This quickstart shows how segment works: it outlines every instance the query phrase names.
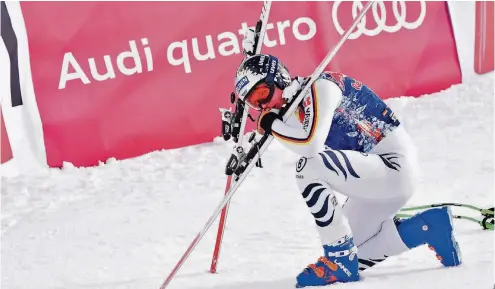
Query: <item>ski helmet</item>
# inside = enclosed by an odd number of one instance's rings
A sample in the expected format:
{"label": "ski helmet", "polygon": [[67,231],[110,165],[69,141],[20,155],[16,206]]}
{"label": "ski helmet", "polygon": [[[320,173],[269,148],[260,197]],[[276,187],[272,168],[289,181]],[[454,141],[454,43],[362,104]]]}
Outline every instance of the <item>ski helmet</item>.
{"label": "ski helmet", "polygon": [[276,87],[282,90],[291,83],[290,75],[287,69],[275,56],[263,54],[257,54],[246,59],[242,62],[237,71],[235,79],[235,87],[238,97],[245,102],[251,107],[260,111],[262,104],[268,103],[272,98]]}

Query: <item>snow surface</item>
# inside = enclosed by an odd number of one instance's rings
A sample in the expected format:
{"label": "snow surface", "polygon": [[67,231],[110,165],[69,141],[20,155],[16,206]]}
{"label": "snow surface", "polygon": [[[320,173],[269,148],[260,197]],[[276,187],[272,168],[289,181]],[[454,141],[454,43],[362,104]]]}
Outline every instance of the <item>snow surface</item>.
{"label": "snow surface", "polygon": [[[113,289],[134,288],[158,288],[223,197],[225,183],[224,166],[233,145],[218,138],[211,143],[172,150],[155,152],[131,160],[119,161],[112,160],[93,168],[77,168],[67,163],[63,169],[51,169],[27,175],[8,178],[2,176],[1,209],[2,289],[27,288]],[[321,249],[312,217],[296,189],[293,171],[296,157],[273,141],[263,158],[264,169],[255,168],[232,199],[217,275],[208,274],[217,228],[217,221],[167,288],[198,289],[208,288],[229,289],[293,289],[295,277],[305,266],[316,261]],[[409,205],[418,205],[436,202],[463,202],[484,207],[494,206],[493,79],[492,73],[442,92],[420,98],[404,97],[387,101],[401,118],[417,146],[423,173],[419,188]],[[337,288],[361,289],[476,288],[494,288],[493,231],[484,231],[474,223],[456,219],[456,233],[463,255],[464,264],[459,268],[443,269],[432,252],[423,246],[387,260],[363,273],[361,283],[331,285]],[[454,208],[454,213],[476,216],[472,211]]]}

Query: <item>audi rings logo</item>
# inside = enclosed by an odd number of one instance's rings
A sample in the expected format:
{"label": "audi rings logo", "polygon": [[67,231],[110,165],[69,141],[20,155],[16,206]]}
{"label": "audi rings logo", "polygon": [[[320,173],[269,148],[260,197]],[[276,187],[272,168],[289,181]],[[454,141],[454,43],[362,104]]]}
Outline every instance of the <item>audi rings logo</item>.
{"label": "audi rings logo", "polygon": [[[350,34],[349,39],[357,39],[362,35],[375,36],[382,32],[394,33],[399,31],[402,28],[413,30],[421,26],[426,16],[426,5],[425,1],[392,1],[392,14],[395,19],[395,25],[387,25],[387,17],[392,17],[387,12],[384,1],[374,1],[371,8],[372,11],[367,11],[367,14],[357,26],[355,31]],[[338,15],[339,7],[342,1],[336,1],[333,6],[332,11],[332,17],[336,31],[342,36],[345,32],[341,25],[340,26]],[[406,19],[407,13],[406,6],[409,5],[420,5],[420,12],[419,16],[415,21],[409,22]],[[352,8],[352,16],[354,20],[364,7],[361,1],[353,1]],[[367,27],[366,22],[370,14],[371,13],[377,28],[371,29]]]}

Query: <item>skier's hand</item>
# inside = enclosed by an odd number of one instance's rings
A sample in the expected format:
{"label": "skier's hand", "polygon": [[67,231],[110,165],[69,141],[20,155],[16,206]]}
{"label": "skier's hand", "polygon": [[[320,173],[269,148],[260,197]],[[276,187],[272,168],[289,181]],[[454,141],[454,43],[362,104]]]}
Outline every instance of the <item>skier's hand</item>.
{"label": "skier's hand", "polygon": [[282,98],[288,103],[292,100],[295,95],[299,90],[304,81],[304,78],[296,76],[295,79],[293,79],[290,85],[283,90]]}
{"label": "skier's hand", "polygon": [[250,56],[254,55],[255,51],[255,33],[254,29],[250,28],[246,30],[246,32],[242,41],[243,53],[248,56]]}
{"label": "skier's hand", "polygon": [[266,133],[271,134],[271,127],[276,118],[277,119],[283,120],[282,119],[279,115],[279,110],[277,109],[263,109],[260,114],[258,118],[257,125],[257,132],[262,135]]}

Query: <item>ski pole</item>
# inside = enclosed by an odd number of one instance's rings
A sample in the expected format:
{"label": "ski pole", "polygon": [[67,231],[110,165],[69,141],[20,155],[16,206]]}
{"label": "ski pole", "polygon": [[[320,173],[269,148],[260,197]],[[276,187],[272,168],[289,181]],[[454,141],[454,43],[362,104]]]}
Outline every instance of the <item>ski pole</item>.
{"label": "ski pole", "polygon": [[472,205],[459,203],[433,203],[435,204],[424,205],[409,207],[401,209],[402,212],[409,211],[423,210],[424,209],[439,207],[450,206],[461,207],[474,210],[479,212],[484,216],[493,217],[494,215],[494,207],[484,209]]}
{"label": "ski pole", "polygon": [[[460,219],[469,221],[474,222],[478,224],[485,230],[494,230],[494,218],[485,216],[481,221],[477,219],[471,217],[460,215],[453,215],[452,217],[455,219]],[[396,214],[396,216],[402,219],[411,217],[414,216],[410,214],[406,214],[398,213],[400,214]]]}

